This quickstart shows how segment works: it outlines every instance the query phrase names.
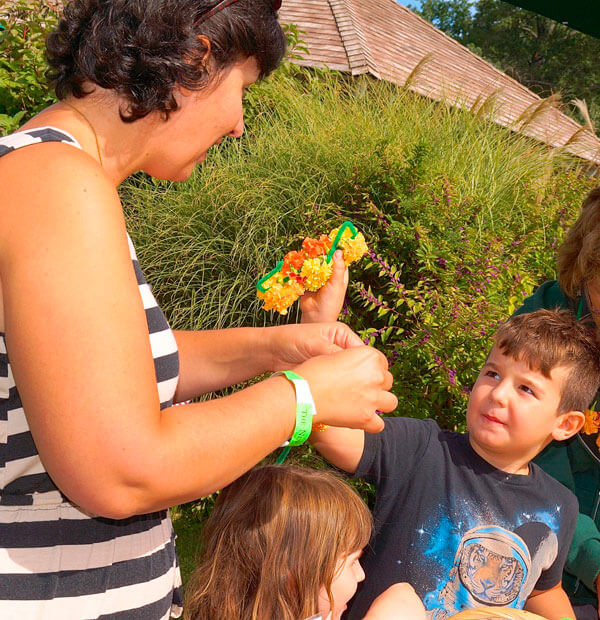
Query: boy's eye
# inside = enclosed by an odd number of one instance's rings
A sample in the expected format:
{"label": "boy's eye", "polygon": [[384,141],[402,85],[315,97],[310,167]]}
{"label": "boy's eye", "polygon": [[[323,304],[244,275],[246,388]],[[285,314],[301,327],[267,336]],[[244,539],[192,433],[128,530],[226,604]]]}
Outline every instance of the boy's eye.
{"label": "boy's eye", "polygon": [[496,379],[500,377],[499,376],[498,373],[492,370],[488,370],[487,372],[486,370],[485,376],[488,377]]}
{"label": "boy's eye", "polygon": [[520,387],[521,390],[533,396],[535,396],[535,394],[532,389],[528,386],[523,384]]}

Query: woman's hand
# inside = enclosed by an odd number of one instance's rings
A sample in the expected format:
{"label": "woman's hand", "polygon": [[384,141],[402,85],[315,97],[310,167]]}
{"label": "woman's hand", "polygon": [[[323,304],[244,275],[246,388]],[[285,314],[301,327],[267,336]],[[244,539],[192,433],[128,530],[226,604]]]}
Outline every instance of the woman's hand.
{"label": "woman's hand", "polygon": [[341,311],[344,301],[349,279],[348,269],[345,266],[343,259],[341,250],[337,250],[334,254],[333,261],[333,272],[331,277],[327,283],[316,292],[306,292],[300,299],[300,307],[302,312],[301,323],[314,323],[336,321]]}
{"label": "woman's hand", "polygon": [[397,399],[390,391],[393,381],[385,356],[374,348],[363,345],[336,352],[330,355],[312,358],[297,367],[296,372],[308,381],[316,406],[315,422],[333,426],[360,429],[370,432],[379,432],[384,428],[384,422],[377,412],[391,412],[397,405]]}
{"label": "woman's hand", "polygon": [[305,324],[295,324],[266,328],[265,332],[270,358],[269,370],[279,370],[290,369],[314,357],[335,353],[344,349],[365,346],[360,337],[344,324],[337,322],[333,323]]}

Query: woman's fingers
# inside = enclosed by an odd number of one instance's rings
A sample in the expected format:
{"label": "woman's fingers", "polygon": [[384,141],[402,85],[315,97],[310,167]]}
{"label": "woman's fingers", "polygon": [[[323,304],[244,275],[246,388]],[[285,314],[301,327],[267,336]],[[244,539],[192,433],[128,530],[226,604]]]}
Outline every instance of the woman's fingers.
{"label": "woman's fingers", "polygon": [[[389,388],[383,388],[387,391],[382,391],[381,394],[378,406],[378,410],[385,413],[388,413],[392,411],[397,407],[398,403],[398,399],[393,393],[389,392]],[[390,386],[391,389],[391,383]]]}
{"label": "woman's fingers", "polygon": [[386,371],[385,376],[383,383],[383,389],[387,391],[390,390],[393,384],[393,378],[392,374],[388,371]]}
{"label": "woman's fingers", "polygon": [[297,371],[308,380],[315,399],[320,422],[333,426],[361,429],[370,432],[380,432],[385,424],[377,412],[390,412],[397,406],[397,399],[390,391],[392,378],[388,370],[386,357],[374,348],[363,346],[348,348],[334,354],[311,359],[300,366]]}
{"label": "woman's fingers", "polygon": [[333,288],[340,289],[343,287],[344,294],[349,281],[349,271],[344,262],[342,252],[338,250],[334,253],[333,262],[333,270],[331,278],[327,284],[331,284]]}
{"label": "woman's fingers", "polygon": [[360,337],[345,324],[339,322],[332,324],[333,331],[331,335],[331,339],[333,343],[344,349],[356,347],[362,347],[366,346]]}
{"label": "woman's fingers", "polygon": [[345,266],[341,251],[337,251],[334,255],[333,261],[333,269],[332,274],[327,283],[314,293],[305,293],[300,300],[300,306],[302,313],[301,323],[329,322],[336,321],[342,308],[344,301],[349,278],[348,271]]}
{"label": "woman's fingers", "polygon": [[362,431],[363,430],[370,433],[377,433],[381,432],[384,428],[385,424],[384,419],[380,417],[377,413],[373,413],[373,414],[368,420],[362,427]]}

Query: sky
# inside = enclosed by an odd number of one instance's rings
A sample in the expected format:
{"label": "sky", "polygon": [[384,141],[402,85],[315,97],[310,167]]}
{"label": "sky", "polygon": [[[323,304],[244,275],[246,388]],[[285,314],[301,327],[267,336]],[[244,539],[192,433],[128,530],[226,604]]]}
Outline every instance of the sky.
{"label": "sky", "polygon": [[405,6],[409,5],[409,4],[418,8],[419,8],[421,4],[421,0],[398,0],[399,3],[405,5]]}

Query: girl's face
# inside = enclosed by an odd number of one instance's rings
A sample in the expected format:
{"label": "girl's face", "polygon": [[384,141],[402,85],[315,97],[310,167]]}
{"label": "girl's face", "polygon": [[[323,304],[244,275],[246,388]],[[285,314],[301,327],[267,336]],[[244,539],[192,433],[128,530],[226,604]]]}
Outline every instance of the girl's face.
{"label": "girl's face", "polygon": [[333,609],[331,608],[325,587],[322,585],[319,595],[318,606],[318,610],[321,615],[329,620],[339,620],[347,606],[347,602],[352,598],[357,589],[358,583],[365,579],[365,575],[361,565],[359,559],[362,554],[362,549],[341,558],[338,562],[337,569],[331,587],[334,604]]}

